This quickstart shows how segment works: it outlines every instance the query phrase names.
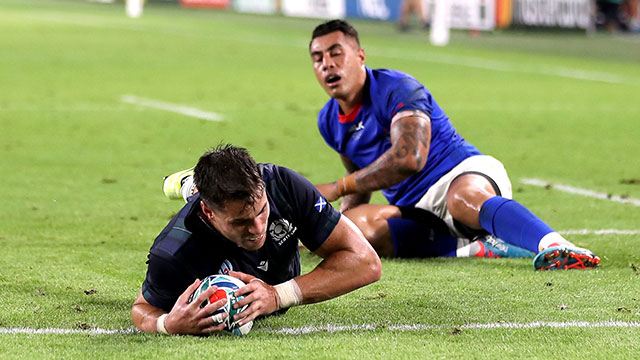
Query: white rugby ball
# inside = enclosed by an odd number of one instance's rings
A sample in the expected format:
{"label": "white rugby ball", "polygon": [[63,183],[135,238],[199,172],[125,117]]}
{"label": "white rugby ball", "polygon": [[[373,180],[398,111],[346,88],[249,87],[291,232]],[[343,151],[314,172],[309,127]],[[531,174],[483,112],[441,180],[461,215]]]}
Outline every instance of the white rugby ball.
{"label": "white rugby ball", "polygon": [[243,296],[236,297],[234,292],[246,283],[234,277],[227,275],[212,275],[203,279],[199,287],[191,295],[188,301],[190,303],[200,295],[204,291],[213,286],[218,286],[216,292],[203,302],[200,307],[204,307],[209,304],[224,298],[227,299],[226,303],[219,309],[214,312],[211,316],[215,319],[223,313],[227,313],[230,315],[223,321],[227,324],[224,330],[236,335],[245,335],[251,331],[253,321],[247,323],[239,327],[236,322],[232,320],[232,317],[246,309],[248,305],[238,309],[232,309],[235,303],[243,298]]}

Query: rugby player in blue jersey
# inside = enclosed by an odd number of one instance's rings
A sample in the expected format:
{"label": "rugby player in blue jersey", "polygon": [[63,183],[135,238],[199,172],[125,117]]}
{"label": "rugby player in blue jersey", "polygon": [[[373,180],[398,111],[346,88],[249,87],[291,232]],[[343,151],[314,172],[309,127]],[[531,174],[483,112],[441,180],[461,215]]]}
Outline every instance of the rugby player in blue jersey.
{"label": "rugby player in blue jersey", "polygon": [[[538,253],[533,262],[536,269],[587,268],[596,266],[601,260],[590,251],[573,245],[512,197],[511,184],[503,165],[493,157],[483,154],[459,135],[428,89],[410,75],[395,70],[371,69],[365,65],[365,52],[360,46],[357,31],[345,21],[333,20],[322,23],[314,29],[309,49],[314,71],[318,82],[331,98],[318,114],[318,127],[327,144],[338,152],[348,175],[331,183],[316,185],[327,200],[332,201],[342,198],[341,211],[355,221],[381,255],[409,256],[419,254],[426,243],[411,225],[395,220],[403,217],[401,209],[422,209],[442,220],[454,236],[472,238],[477,235],[489,233],[511,244]],[[368,204],[372,192],[380,189],[392,206]]]}
{"label": "rugby player in blue jersey", "polygon": [[[263,315],[285,311],[290,306],[319,302],[336,297],[378,280],[381,275],[380,258],[355,225],[331,206],[311,183],[294,171],[271,164],[256,164],[245,149],[228,145],[218,147],[202,156],[195,168],[193,179],[199,191],[189,197],[187,203],[173,218],[155,240],[149,252],[147,273],[140,292],[132,307],[132,318],[137,328],[143,331],[176,334],[204,334],[222,330],[225,324],[216,325],[210,315],[225,303],[225,298],[200,309],[200,304],[215,292],[216,288],[212,287],[200,294],[196,301],[189,303],[187,298],[199,287],[200,280],[211,274],[227,273],[244,281],[247,285],[236,291],[236,296],[245,296],[234,307],[239,308],[249,304],[248,308],[233,318],[241,325]],[[310,273],[300,275],[299,241],[323,259]]]}

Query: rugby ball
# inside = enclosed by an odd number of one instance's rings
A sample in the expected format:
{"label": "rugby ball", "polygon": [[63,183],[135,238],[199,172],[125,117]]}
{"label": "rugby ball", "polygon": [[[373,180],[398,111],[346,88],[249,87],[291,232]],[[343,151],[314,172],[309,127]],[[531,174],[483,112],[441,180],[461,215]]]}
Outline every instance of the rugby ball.
{"label": "rugby ball", "polygon": [[211,275],[202,280],[201,285],[189,296],[189,304],[200,295],[204,291],[213,286],[217,287],[217,291],[200,305],[201,308],[209,304],[217,301],[221,299],[227,299],[226,303],[219,309],[214,312],[211,316],[215,319],[223,313],[227,313],[230,315],[222,321],[227,324],[224,330],[236,335],[246,335],[252,329],[253,321],[247,323],[239,327],[236,322],[232,320],[233,316],[246,309],[248,305],[238,309],[232,309],[235,303],[243,298],[243,296],[236,297],[234,293],[239,288],[245,286],[244,282],[234,277],[227,275]]}

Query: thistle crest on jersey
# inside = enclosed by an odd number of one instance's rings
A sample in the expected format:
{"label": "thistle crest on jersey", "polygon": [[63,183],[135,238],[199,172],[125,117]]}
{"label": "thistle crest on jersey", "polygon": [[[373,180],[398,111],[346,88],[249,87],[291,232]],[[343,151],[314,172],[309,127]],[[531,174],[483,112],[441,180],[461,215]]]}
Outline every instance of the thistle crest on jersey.
{"label": "thistle crest on jersey", "polygon": [[269,232],[271,236],[276,242],[279,245],[281,245],[293,235],[296,231],[297,227],[284,218],[275,221],[270,224],[269,228]]}

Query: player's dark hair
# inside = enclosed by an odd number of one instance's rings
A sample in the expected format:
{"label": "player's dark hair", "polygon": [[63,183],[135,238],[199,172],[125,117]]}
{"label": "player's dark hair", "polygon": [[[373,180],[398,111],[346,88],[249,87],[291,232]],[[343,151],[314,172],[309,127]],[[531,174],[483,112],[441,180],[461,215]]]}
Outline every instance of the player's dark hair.
{"label": "player's dark hair", "polygon": [[246,202],[246,206],[251,206],[263,195],[264,183],[257,166],[254,160],[245,148],[238,147],[228,144],[221,144],[201,156],[194,170],[194,180],[200,195],[206,205],[214,210],[222,210],[227,202],[240,200]]}
{"label": "player's dark hair", "polygon": [[313,31],[311,41],[309,47],[311,46],[311,43],[315,38],[326,35],[333,32],[338,31],[342,32],[345,36],[354,38],[359,47],[360,45],[358,33],[354,27],[346,21],[337,19],[324,22],[317,26]]}

